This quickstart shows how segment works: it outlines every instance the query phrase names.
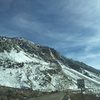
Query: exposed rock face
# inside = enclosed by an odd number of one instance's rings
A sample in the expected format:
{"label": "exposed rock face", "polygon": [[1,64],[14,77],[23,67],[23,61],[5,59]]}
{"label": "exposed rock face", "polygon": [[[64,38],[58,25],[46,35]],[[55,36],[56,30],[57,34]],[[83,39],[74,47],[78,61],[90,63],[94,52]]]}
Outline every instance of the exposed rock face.
{"label": "exposed rock face", "polygon": [[52,48],[46,47],[47,46],[42,46],[38,44],[35,44],[22,38],[16,38],[0,37],[0,80],[0,85],[5,86],[13,87],[18,88],[29,88],[34,90],[47,91],[51,91],[60,90],[58,91],[69,89],[77,89],[77,79],[81,78],[85,79],[86,87],[92,88],[93,87],[94,87],[96,91],[100,85],[100,80],[99,75],[100,77],[100,71],[93,68],[81,62],[75,61],[71,59],[65,58],[65,57],[60,55],[57,51]]}

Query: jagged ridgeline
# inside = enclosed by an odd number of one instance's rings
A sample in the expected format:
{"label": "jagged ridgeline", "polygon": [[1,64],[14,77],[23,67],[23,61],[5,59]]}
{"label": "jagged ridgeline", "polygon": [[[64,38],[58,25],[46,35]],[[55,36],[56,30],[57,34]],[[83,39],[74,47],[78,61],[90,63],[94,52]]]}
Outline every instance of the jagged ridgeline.
{"label": "jagged ridgeline", "polygon": [[18,53],[22,48],[25,52],[31,53],[31,54],[35,53],[35,54],[40,56],[43,57],[43,58],[48,60],[49,58],[49,61],[51,57],[50,53],[50,49],[51,50],[53,54],[54,54],[56,58],[59,58],[59,54],[52,48],[51,48],[44,46],[40,46],[39,44],[35,44],[29,41],[22,38],[18,38],[16,37],[12,38],[4,37],[0,37],[0,52],[4,52],[5,51],[9,52],[13,49],[17,50]]}
{"label": "jagged ridgeline", "polygon": [[[0,52],[4,52],[5,51],[9,52],[13,49],[14,49],[18,52],[20,52],[21,49],[28,53],[33,54],[32,56],[34,56],[34,54],[35,54],[41,57],[45,60],[49,61],[49,60],[53,61],[55,57],[56,58],[59,60],[61,60],[64,64],[68,63],[67,64],[74,69],[79,70],[80,72],[81,68],[85,68],[91,71],[95,71],[96,73],[100,73],[100,71],[97,70],[92,67],[90,68],[91,67],[83,63],[78,61],[74,61],[73,59],[69,59],[62,56],[55,50],[52,48],[51,48],[44,46],[40,46],[39,44],[35,44],[29,41],[24,39],[25,38],[20,38],[16,37],[12,38],[8,37],[0,36]],[[51,56],[51,52],[49,51],[53,51],[52,52],[54,56],[54,57]]]}
{"label": "jagged ridgeline", "polygon": [[85,82],[87,88],[91,88],[96,90],[99,91],[100,84],[100,80],[99,75],[100,77],[100,71],[83,63],[84,62],[74,61],[73,59],[69,59],[63,56],[54,49],[49,47],[40,45],[24,39],[15,37],[14,38],[6,37],[2,37],[1,35],[0,40],[0,77],[0,85],[5,86],[7,86],[17,88],[29,88],[33,90],[48,91],[56,91],[56,90],[60,91],[69,89],[76,90],[77,88],[77,79],[82,78],[86,81]]}

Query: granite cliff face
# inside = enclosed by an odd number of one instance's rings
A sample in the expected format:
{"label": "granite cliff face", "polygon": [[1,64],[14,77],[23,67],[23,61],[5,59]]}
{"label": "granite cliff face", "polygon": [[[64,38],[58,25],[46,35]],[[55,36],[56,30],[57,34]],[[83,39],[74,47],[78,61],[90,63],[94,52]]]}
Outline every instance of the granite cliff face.
{"label": "granite cliff face", "polygon": [[38,44],[35,44],[29,41],[22,38],[14,38],[4,37],[0,37],[0,80],[0,84],[1,86],[5,86],[17,88],[29,88],[33,90],[46,91],[56,91],[56,90],[60,91],[69,89],[76,90],[77,90],[77,79],[82,78],[85,80],[86,89],[87,88],[91,89],[92,92],[94,92],[94,90],[100,92],[99,90],[100,86],[100,80],[99,75],[100,77],[100,71],[93,68],[81,62],[75,61],[71,59],[66,58],[58,53],[57,51],[52,48],[46,47],[47,46],[42,46]]}

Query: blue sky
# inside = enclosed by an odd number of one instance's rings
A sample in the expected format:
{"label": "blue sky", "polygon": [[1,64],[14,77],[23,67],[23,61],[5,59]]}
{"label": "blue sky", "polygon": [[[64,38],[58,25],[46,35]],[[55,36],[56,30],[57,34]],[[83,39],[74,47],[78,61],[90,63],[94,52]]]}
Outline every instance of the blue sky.
{"label": "blue sky", "polygon": [[67,57],[84,62],[87,64],[92,66],[98,69],[100,69],[100,45],[99,47],[100,41],[100,0],[0,0],[0,35],[13,36],[23,37],[32,41],[40,44],[49,46],[54,48],[62,54]]}

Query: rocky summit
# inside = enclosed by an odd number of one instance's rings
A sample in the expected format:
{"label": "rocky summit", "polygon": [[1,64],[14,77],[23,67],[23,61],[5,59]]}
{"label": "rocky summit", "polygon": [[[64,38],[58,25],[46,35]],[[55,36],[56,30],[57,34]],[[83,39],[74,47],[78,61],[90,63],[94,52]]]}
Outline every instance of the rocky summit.
{"label": "rocky summit", "polygon": [[94,93],[100,93],[100,71],[92,67],[87,65],[82,62],[76,61],[72,59],[69,59],[63,56],[55,50],[52,48],[33,43],[30,41],[26,40],[22,38],[18,38],[16,37],[12,38],[8,37],[2,37],[1,35],[0,40],[0,85],[3,86],[15,88],[28,89],[29,89],[48,92],[53,91],[65,91],[69,89],[72,90],[78,90],[77,85],[77,79],[84,79],[85,83],[85,89],[86,87],[87,91],[90,91]]}

